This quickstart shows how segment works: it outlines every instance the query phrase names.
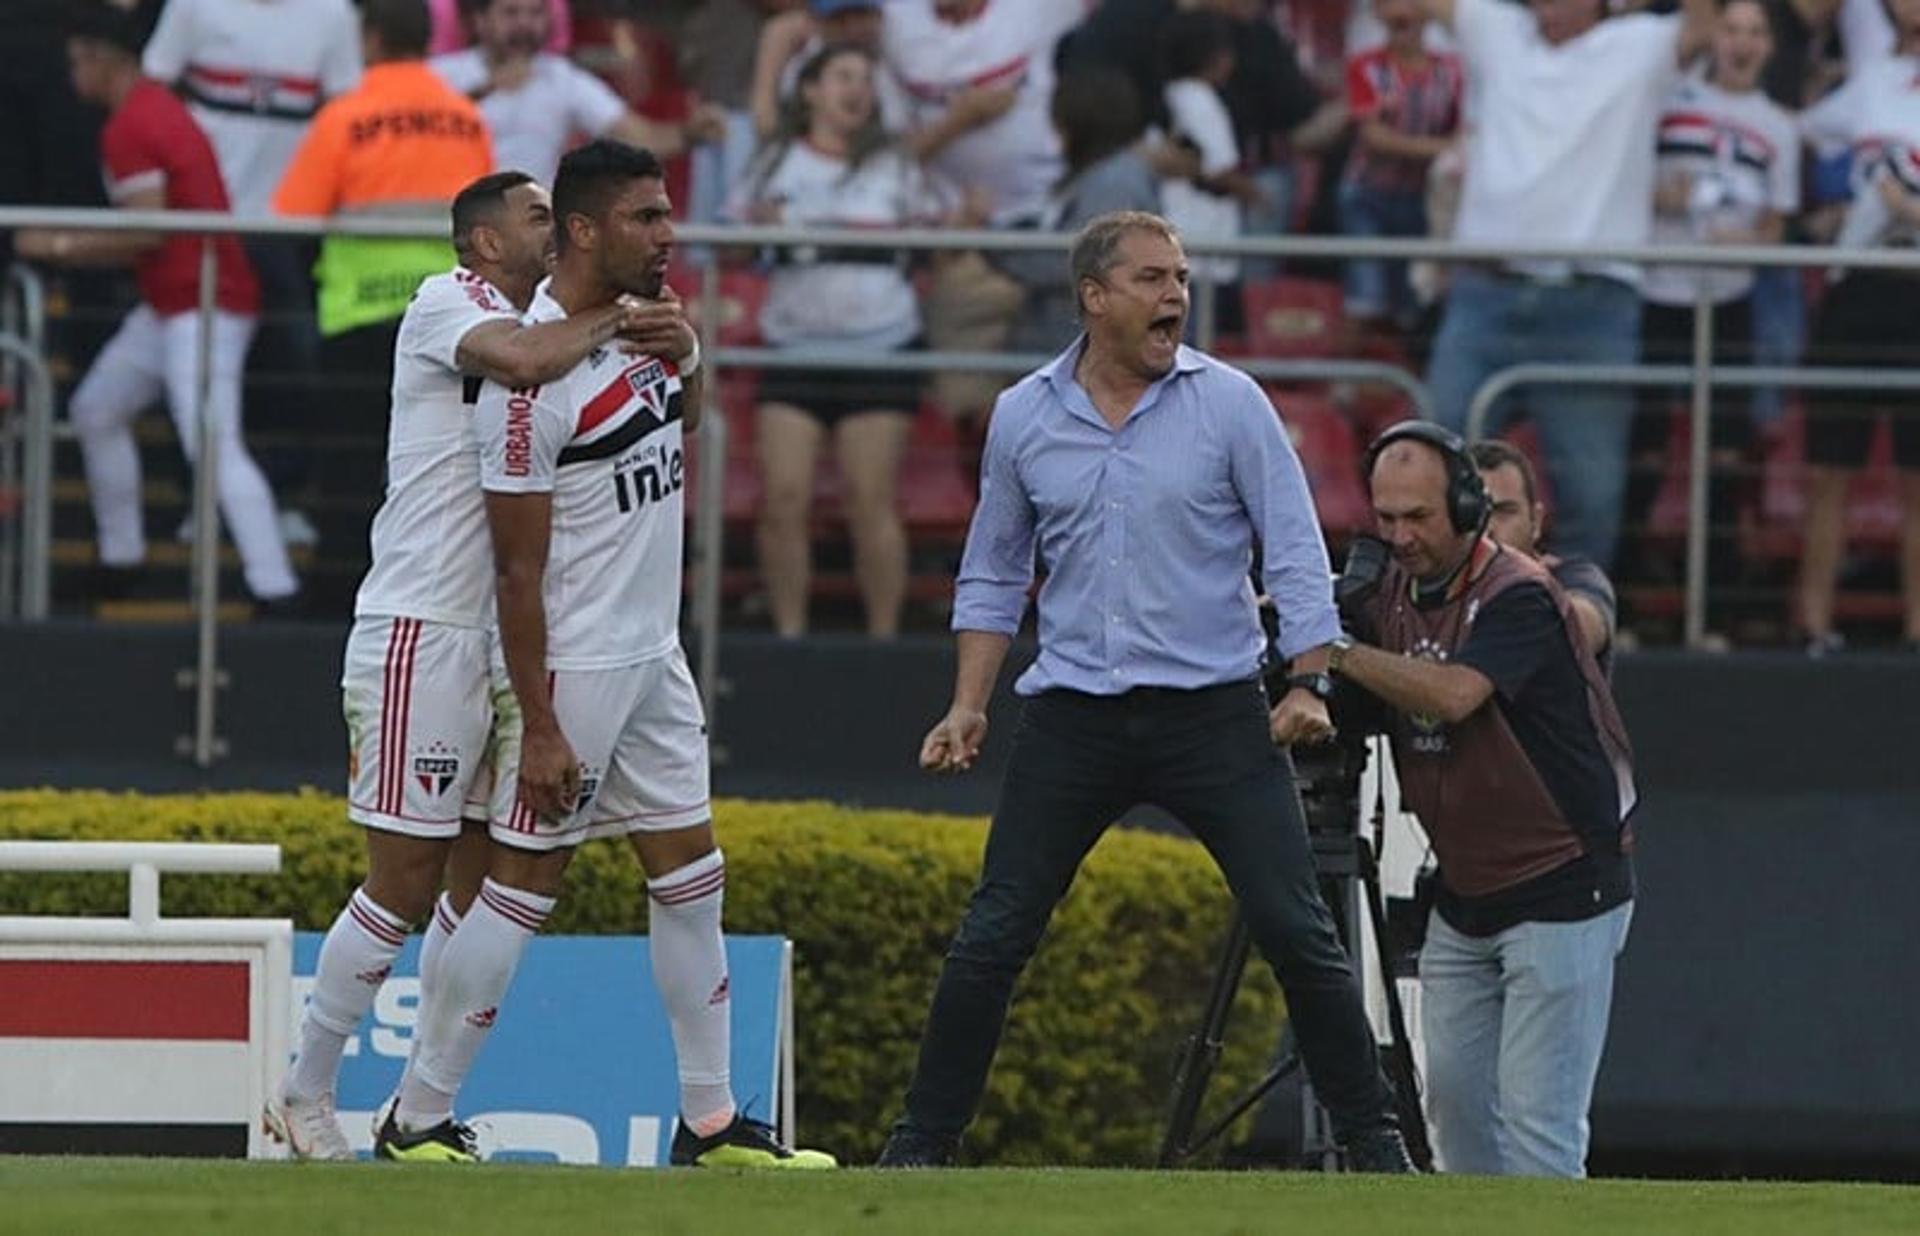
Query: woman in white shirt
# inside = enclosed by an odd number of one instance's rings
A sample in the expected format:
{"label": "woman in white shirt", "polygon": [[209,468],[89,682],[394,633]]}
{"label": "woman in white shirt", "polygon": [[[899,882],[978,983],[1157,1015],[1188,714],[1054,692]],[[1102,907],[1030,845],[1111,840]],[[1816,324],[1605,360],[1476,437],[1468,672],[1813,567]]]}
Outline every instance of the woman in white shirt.
{"label": "woman in white shirt", "polygon": [[[777,633],[790,637],[805,633],[811,563],[809,519],[818,454],[829,437],[839,466],[857,577],[871,635],[897,635],[906,586],[907,549],[904,529],[895,507],[896,476],[922,389],[919,374],[864,369],[828,370],[773,367],[763,371],[758,412],[758,456],[765,483],[757,544]],[[884,229],[939,221],[944,203],[921,167],[891,141],[878,120],[873,59],[864,49],[841,45],[820,51],[802,68],[791,118],[757,161],[734,203],[735,217],[765,224]],[[759,324],[769,344],[814,356],[836,352],[868,355],[912,348],[922,331],[918,302],[899,255],[882,249],[831,251],[795,246],[777,254]]]}

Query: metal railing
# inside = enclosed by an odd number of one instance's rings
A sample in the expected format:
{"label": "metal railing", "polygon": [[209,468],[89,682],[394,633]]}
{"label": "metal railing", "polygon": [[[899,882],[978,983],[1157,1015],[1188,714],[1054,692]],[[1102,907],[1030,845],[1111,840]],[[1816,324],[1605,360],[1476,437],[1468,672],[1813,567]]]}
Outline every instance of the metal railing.
{"label": "metal railing", "polygon": [[[1920,250],[1836,250],[1781,246],[1501,246],[1422,239],[1280,236],[1189,242],[1191,253],[1298,260],[1426,260],[1448,265],[1553,262],[1590,268],[1602,263],[1688,267],[1843,267],[1920,272]],[[145,212],[0,206],[0,228],[45,227],[215,235],[306,237],[337,235],[417,238],[445,235],[414,220],[320,220],[240,218],[204,212]],[[724,248],[808,245],[843,250],[1033,252],[1066,252],[1072,236],[1058,233],[908,229],[884,231],[688,225],[677,228],[680,244]],[[715,405],[718,384],[711,381],[702,437],[701,484],[694,516],[692,621],[697,635],[701,685],[710,710],[717,708],[720,682],[720,576],[726,427]],[[1828,370],[1774,369],[1743,372],[1712,368],[1711,314],[1698,314],[1690,365],[1634,368],[1634,382],[1671,381],[1692,385],[1696,465],[1690,495],[1688,597],[1689,615],[1705,613],[1705,433],[1712,383],[1821,385]],[[211,452],[202,451],[196,472],[195,589],[199,642],[193,680],[196,691],[194,758],[208,764],[217,754],[215,691],[218,683],[217,558],[202,542],[217,535],[210,479]],[[813,358],[775,349],[713,346],[706,352],[713,370],[778,362],[784,367],[829,369],[954,370],[1020,374],[1050,358],[1038,354],[921,352],[859,358],[838,354]],[[1234,360],[1253,376],[1272,380],[1378,382],[1398,388],[1423,413],[1434,412],[1428,389],[1411,374],[1382,362],[1329,359]],[[49,544],[43,532],[23,540],[22,579],[40,581],[35,616],[43,615]],[[51,501],[51,468],[35,477],[30,466],[23,517],[47,528]],[[45,417],[29,416],[25,456],[51,460],[51,398],[40,401]],[[709,263],[703,276],[702,333],[710,342],[718,337],[718,269]],[[1543,381],[1592,370],[1550,365],[1526,368],[1523,378],[1498,373],[1489,382]],[[203,245],[201,313],[210,316],[212,268]],[[1195,314],[1202,348],[1213,344],[1211,314]],[[1626,380],[1623,370],[1596,380]],[[1690,616],[1689,637],[1697,640],[1697,624]],[[206,390],[205,357],[198,387]]]}

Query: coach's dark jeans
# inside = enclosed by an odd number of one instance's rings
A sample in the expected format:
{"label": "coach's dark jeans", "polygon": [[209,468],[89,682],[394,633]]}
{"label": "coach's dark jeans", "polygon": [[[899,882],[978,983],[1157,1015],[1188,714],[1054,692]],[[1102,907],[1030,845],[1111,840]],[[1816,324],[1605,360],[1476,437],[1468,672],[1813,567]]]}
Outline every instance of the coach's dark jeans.
{"label": "coach's dark jeans", "polygon": [[1084,857],[1113,820],[1138,803],[1156,804],[1180,819],[1210,851],[1238,900],[1253,937],[1285,990],[1296,1037],[1316,1094],[1327,1107],[1338,1135],[1379,1125],[1387,1118],[1391,1100],[1354,976],[1318,887],[1290,761],[1269,739],[1266,699],[1257,683],[1250,681],[1197,690],[1138,689],[1114,698],[1056,690],[1031,699],[1024,709],[986,849],[981,878],[944,964],[906,1102],[905,1129],[935,1136],[956,1137],[974,1117],[1001,1034],[1013,986]]}

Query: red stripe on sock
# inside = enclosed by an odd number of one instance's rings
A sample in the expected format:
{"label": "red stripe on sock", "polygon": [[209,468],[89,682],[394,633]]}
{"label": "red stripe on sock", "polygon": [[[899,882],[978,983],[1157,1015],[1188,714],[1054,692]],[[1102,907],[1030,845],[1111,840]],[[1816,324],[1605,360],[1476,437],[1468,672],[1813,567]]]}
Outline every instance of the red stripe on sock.
{"label": "red stripe on sock", "polygon": [[544,924],[548,912],[521,903],[499,892],[492,886],[483,886],[479,896],[495,913],[530,932],[537,933]]}
{"label": "red stripe on sock", "polygon": [[725,885],[725,869],[723,867],[679,886],[653,892],[653,900],[665,905],[678,905],[696,901],[720,891]]}
{"label": "red stripe on sock", "polygon": [[355,898],[350,900],[347,907],[348,913],[365,932],[377,940],[396,947],[403,945],[406,937],[405,929],[396,928],[360,903],[360,897],[356,894]]}

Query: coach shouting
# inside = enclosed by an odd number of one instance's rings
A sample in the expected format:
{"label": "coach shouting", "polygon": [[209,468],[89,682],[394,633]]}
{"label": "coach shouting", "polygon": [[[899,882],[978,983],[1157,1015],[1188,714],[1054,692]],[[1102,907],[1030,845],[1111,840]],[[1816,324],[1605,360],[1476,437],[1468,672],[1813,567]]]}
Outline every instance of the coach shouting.
{"label": "coach shouting", "polygon": [[[923,742],[921,766],[940,772],[970,768],[986,732],[989,694],[1024,612],[1037,554],[1046,574],[1038,596],[1040,655],[1015,688],[1027,698],[975,893],[944,963],[902,1118],[879,1159],[882,1167],[947,1166],[981,1098],[1015,983],[1082,860],[1110,823],[1138,802],[1156,803],[1183,821],[1215,856],[1286,993],[1303,1059],[1353,1169],[1411,1172],[1354,976],[1319,891],[1285,745],[1328,737],[1326,646],[1340,634],[1324,548],[1304,475],[1268,400],[1248,377],[1181,344],[1189,303],[1187,260],[1173,228],[1155,215],[1124,211],[1093,219],[1072,246],[1071,276],[1085,333],[1061,356],[999,397],[986,442],[979,501],[956,586],[958,665],[952,706]],[[1273,707],[1259,681],[1264,642],[1248,575],[1256,542],[1263,552],[1265,586],[1279,608],[1279,649],[1302,672]]]}

